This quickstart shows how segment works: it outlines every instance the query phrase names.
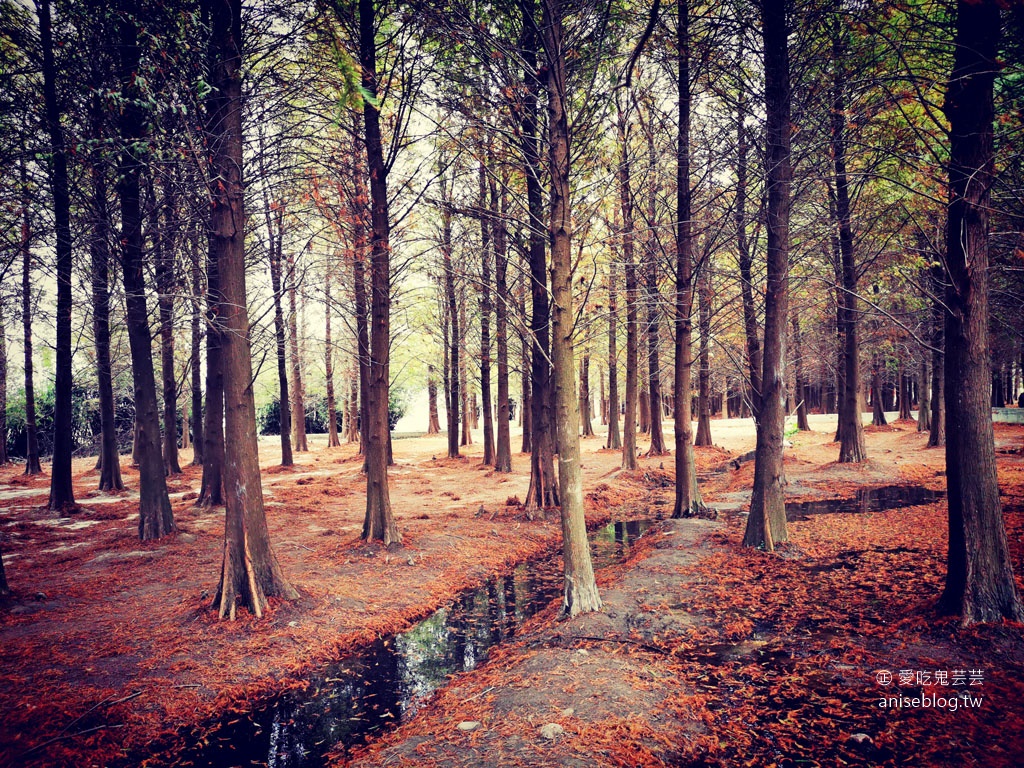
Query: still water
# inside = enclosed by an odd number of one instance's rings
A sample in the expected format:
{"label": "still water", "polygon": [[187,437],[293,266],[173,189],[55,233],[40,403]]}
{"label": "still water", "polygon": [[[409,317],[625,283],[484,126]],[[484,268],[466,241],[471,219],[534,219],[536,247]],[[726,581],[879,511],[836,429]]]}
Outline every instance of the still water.
{"label": "still water", "polygon": [[[462,595],[404,633],[383,638],[318,673],[304,692],[286,694],[247,716],[233,715],[193,748],[179,756],[176,766],[270,766],[274,768],[317,768],[326,764],[326,751],[358,744],[377,731],[393,726],[414,714],[430,694],[446,683],[451,675],[476,668],[493,646],[515,636],[520,624],[559,597],[562,590],[562,558],[558,555],[521,565],[510,573],[489,579],[483,586]],[[595,569],[624,559],[634,541],[654,523],[646,519],[612,523],[590,535]]]}

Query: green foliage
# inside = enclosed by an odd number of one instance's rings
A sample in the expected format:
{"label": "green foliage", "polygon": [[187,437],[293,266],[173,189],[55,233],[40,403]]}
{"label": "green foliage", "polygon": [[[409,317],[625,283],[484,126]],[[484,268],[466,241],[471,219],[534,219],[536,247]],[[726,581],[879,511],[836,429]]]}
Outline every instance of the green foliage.
{"label": "green foliage", "polygon": [[388,416],[389,430],[393,431],[401,418],[405,415],[407,408],[407,396],[405,391],[401,388],[391,387],[389,391]]}
{"label": "green foliage", "polygon": [[[306,434],[324,434],[328,432],[329,422],[326,395],[307,395],[304,403]],[[280,435],[280,399],[275,397],[257,409],[257,427],[260,435]],[[393,431],[399,420],[405,415],[407,408],[407,393],[399,388],[391,388],[389,399],[389,429]],[[343,420],[343,411],[336,410],[338,430],[342,430]]]}
{"label": "green foliage", "polygon": [[[94,390],[75,383],[72,392],[72,414],[73,450],[82,453],[93,453],[100,434],[99,394]],[[27,450],[26,408],[24,388],[9,395],[7,407],[7,430],[6,439],[8,455],[16,457],[25,457]],[[52,384],[36,394],[36,425],[40,455],[45,457],[53,453],[53,428],[55,401],[55,389]],[[135,415],[133,397],[130,389],[115,392],[116,407],[115,412],[119,446],[123,449],[130,449],[132,441]]]}

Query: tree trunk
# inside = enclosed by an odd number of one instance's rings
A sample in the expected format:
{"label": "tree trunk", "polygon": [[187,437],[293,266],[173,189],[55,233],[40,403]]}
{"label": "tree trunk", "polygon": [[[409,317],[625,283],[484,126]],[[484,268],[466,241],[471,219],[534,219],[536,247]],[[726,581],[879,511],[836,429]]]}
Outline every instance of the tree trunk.
{"label": "tree trunk", "polygon": [[283,277],[282,270],[283,252],[283,205],[272,205],[265,191],[264,204],[264,211],[268,233],[268,259],[273,293],[275,340],[279,393],[279,428],[282,458],[280,466],[293,466],[294,462],[291,438],[291,401],[289,387],[287,358],[286,327],[283,308]]}
{"label": "tree trunk", "polygon": [[520,45],[526,87],[520,117],[520,140],[524,158],[524,173],[526,177],[529,242],[529,260],[531,300],[530,334],[532,338],[531,373],[531,477],[525,505],[528,514],[544,514],[545,509],[559,506],[559,483],[556,479],[554,465],[555,441],[552,408],[551,374],[548,361],[550,309],[547,291],[548,286],[545,241],[548,231],[544,221],[543,193],[541,183],[541,158],[538,143],[538,101],[542,86],[538,76],[537,55],[538,47],[536,9],[536,0],[519,0],[523,22]]}
{"label": "tree trunk", "polygon": [[204,458],[201,488],[196,502],[197,506],[214,506],[223,504],[223,471],[225,456],[224,431],[224,400],[222,358],[222,331],[220,319],[221,298],[218,262],[208,255],[206,264],[207,306],[206,404],[204,414]]}
{"label": "tree trunk", "polygon": [[221,304],[225,430],[224,482],[227,488],[224,551],[221,575],[214,602],[221,618],[235,619],[238,606],[248,607],[259,619],[272,596],[295,600],[299,596],[284,577],[269,541],[259,467],[246,294],[244,237],[243,146],[241,111],[241,0],[208,0],[211,20],[210,69],[212,91],[208,104],[211,173],[218,183],[211,186],[210,258],[219,264]]}
{"label": "tree trunk", "polygon": [[899,403],[898,420],[912,420],[912,377],[907,374],[906,370],[901,362],[900,372],[898,376],[900,388],[899,395]]}
{"label": "tree trunk", "polygon": [[[746,98],[741,88],[738,98],[737,127],[737,146],[735,214],[737,233],[737,251],[742,301],[750,393],[750,406],[755,416],[760,410],[761,376],[761,351],[757,328],[757,320],[753,289],[752,254],[747,235],[746,197],[747,193],[747,167],[749,147],[745,122],[747,115]],[[738,59],[742,60],[742,40],[741,39]]]}
{"label": "tree trunk", "polygon": [[[638,356],[639,339],[638,328],[638,304],[636,267],[634,260],[634,228],[627,116],[621,102],[617,100],[617,136],[620,152],[618,168],[619,201],[622,218],[622,243],[625,280],[626,322],[627,333],[626,354],[625,408],[623,419],[622,468],[634,471],[637,467]],[[630,97],[627,92],[622,98]]]}
{"label": "tree trunk", "polygon": [[368,443],[370,370],[369,311],[366,292],[366,261],[367,249],[365,215],[367,210],[368,196],[365,187],[364,145],[360,138],[363,130],[360,112],[355,112],[353,118],[354,151],[353,170],[353,181],[356,194],[349,202],[353,233],[353,283],[359,371],[359,416],[358,420],[360,439],[359,453],[365,456]]}
{"label": "tree trunk", "polygon": [[928,366],[927,351],[922,347],[921,354],[921,358],[919,366],[919,389],[920,393],[919,397],[917,427],[917,432],[930,432],[930,426],[931,411],[930,380]]}
{"label": "tree trunk", "polygon": [[7,452],[7,420],[6,416],[7,402],[8,364],[5,322],[2,315],[3,306],[0,302],[0,467],[7,465],[10,461]]}
{"label": "tree trunk", "polygon": [[446,409],[448,458],[456,458],[460,457],[459,431],[461,404],[460,372],[461,368],[460,328],[451,235],[451,211],[446,199],[450,189],[442,173],[440,181],[442,191],[441,226],[441,248],[443,261],[445,293],[446,365]]}
{"label": "tree trunk", "polygon": [[827,184],[828,192],[829,214],[831,226],[829,239],[835,284],[836,370],[835,378],[836,386],[836,401],[837,427],[833,441],[842,444],[844,431],[849,426],[843,419],[844,409],[847,352],[847,341],[845,320],[847,303],[847,295],[844,289],[844,266],[839,236],[839,219],[836,210],[836,202],[832,184]]}
{"label": "tree trunk", "polygon": [[656,200],[657,187],[654,181],[657,165],[653,130],[649,127],[645,132],[649,149],[649,168],[650,178],[647,183],[648,199],[647,223],[648,231],[645,243],[644,290],[647,313],[646,334],[648,342],[648,370],[651,443],[647,455],[658,456],[666,454],[662,424],[662,403],[660,373],[660,309],[661,297],[658,285],[658,260],[659,245],[657,237],[658,226]]}
{"label": "tree trunk", "polygon": [[[156,226],[154,236],[154,256],[161,343],[161,365],[163,400],[163,458],[166,475],[182,474],[178,459],[177,426],[177,385],[174,372],[174,342],[173,309],[176,277],[175,273],[174,234],[175,204],[172,191],[165,175],[165,185],[162,197],[163,206],[156,202],[156,193],[154,188],[154,206],[153,215]],[[160,211],[162,206],[165,214],[161,225]]]}
{"label": "tree trunk", "polygon": [[608,432],[605,448],[613,450],[621,450],[622,442],[619,426],[618,366],[617,334],[618,330],[618,305],[617,277],[614,260],[609,266],[608,285],[609,298],[608,343]]}
{"label": "tree trunk", "polygon": [[674,357],[675,371],[673,384],[675,460],[675,494],[672,518],[690,517],[700,513],[704,507],[696,476],[692,431],[692,400],[691,395],[692,349],[693,273],[692,193],[690,177],[690,134],[691,100],[689,61],[690,52],[688,0],[677,0],[678,130],[676,153],[677,167],[676,252],[676,278],[674,310]]}
{"label": "tree trunk", "polygon": [[146,293],[140,198],[140,178],[142,163],[136,154],[144,139],[144,119],[139,102],[137,75],[140,59],[137,29],[132,6],[128,0],[121,0],[121,13],[118,19],[120,46],[119,79],[127,100],[118,118],[119,132],[123,145],[120,155],[117,184],[121,210],[122,265],[127,316],[126,322],[131,350],[138,443],[140,499],[139,535],[142,540],[159,538],[173,531],[175,527],[167,491],[160,445],[160,430]]}
{"label": "tree trunk", "polygon": [[879,360],[879,356],[875,354],[872,360],[871,394],[872,408],[872,422],[873,426],[885,426],[887,422],[885,415],[881,378],[881,364]]}
{"label": "tree trunk", "polygon": [[764,46],[766,119],[767,255],[764,344],[753,485],[750,513],[744,537],[744,544],[773,551],[776,545],[787,541],[784,490],[783,448],[786,390],[785,382],[786,330],[788,311],[789,229],[791,171],[790,158],[790,91],[785,0],[761,0]]}
{"label": "tree trunk", "polygon": [[334,353],[331,324],[332,304],[331,286],[333,267],[328,256],[324,274],[325,345],[325,379],[328,414],[328,447],[339,447],[340,443],[337,416],[337,410],[334,379]]}
{"label": "tree trunk", "polygon": [[[460,399],[459,403],[461,428],[460,446],[468,446],[472,444],[471,421],[471,414],[467,354],[462,354],[459,358],[459,366],[456,370],[459,384]],[[466,345],[468,335],[465,294],[465,287],[463,287],[457,309],[459,334],[454,334],[453,341],[461,347]]]}
{"label": "tree trunk", "polygon": [[50,6],[49,0],[36,0],[39,23],[45,121],[49,141],[48,170],[54,213],[57,297],[56,301],[55,392],[53,423],[54,430],[50,493],[48,508],[52,511],[73,511],[76,507],[72,483],[73,426],[72,421],[72,243],[70,223],[71,208],[66,151],[57,98],[56,75]]}
{"label": "tree trunk", "polygon": [[601,609],[601,603],[593,571],[584,515],[577,402],[572,334],[575,323],[572,290],[571,225],[569,132],[564,100],[566,93],[566,65],[560,0],[543,0],[543,19],[544,47],[548,66],[549,158],[551,177],[550,218],[552,317],[551,348],[554,377],[555,421],[558,437],[559,488],[563,540],[564,582],[563,613],[570,616]]}
{"label": "tree trunk", "polygon": [[[92,230],[89,246],[90,251],[93,307],[93,323],[101,429],[99,452],[99,491],[124,490],[120,469],[111,365],[109,270],[110,266],[110,217],[107,204],[107,179],[102,159],[97,154],[89,165],[92,184]],[[102,131],[102,114],[98,96],[93,102],[93,133],[98,137]],[[6,435],[5,429],[0,434]]]}
{"label": "tree trunk", "polygon": [[933,295],[932,310],[932,332],[931,336],[932,362],[931,420],[929,434],[928,447],[943,447],[946,443],[945,375],[944,370],[945,318],[944,295],[945,287],[944,270],[937,258],[931,270]]}
{"label": "tree trunk", "polygon": [[[532,374],[531,363],[531,356],[532,346],[524,334],[520,334],[520,356],[521,374],[520,379],[522,399],[520,410],[520,421],[522,428],[522,434],[521,453],[532,453],[532,412],[533,406],[532,402],[531,381]],[[521,317],[526,318],[525,307],[522,307]]]}
{"label": "tree trunk", "polygon": [[[305,415],[298,330],[297,283],[296,263],[293,254],[289,253],[286,260],[288,273],[284,276],[286,284],[289,303],[288,326],[291,369],[290,395],[292,443],[293,450],[300,452],[309,451],[305,428]],[[279,233],[279,237],[283,237],[283,233]]]}
{"label": "tree trunk", "polygon": [[371,301],[372,329],[370,338],[368,424],[366,455],[366,473],[367,477],[366,508],[362,536],[367,541],[381,541],[385,546],[401,543],[401,537],[392,513],[388,484],[388,453],[389,435],[388,412],[389,390],[390,298],[390,228],[387,189],[387,169],[384,158],[376,99],[377,89],[376,52],[373,0],[359,0],[360,63],[362,70],[362,86],[371,97],[365,100],[363,109],[366,152],[369,172],[372,228],[370,269],[371,273]]}
{"label": "tree trunk", "polygon": [[202,293],[200,256],[197,238],[190,238],[192,294],[193,309],[191,319],[191,353],[190,357],[191,375],[191,403],[193,438],[193,466],[201,466],[204,462],[204,452],[205,446],[203,422],[203,401],[201,363],[202,321],[201,297]]}
{"label": "tree trunk", "polygon": [[639,425],[638,430],[640,434],[649,434],[651,423],[650,398],[643,375],[640,382],[640,390],[638,399],[639,411]]}
{"label": "tree trunk", "polygon": [[22,199],[21,251],[22,259],[22,312],[25,392],[26,466],[24,474],[33,475],[41,473],[35,405],[33,373],[32,298],[32,256],[30,247],[31,239],[31,222],[29,210],[28,184],[24,158],[20,164]]}
{"label": "tree trunk", "polygon": [[2,548],[0,548],[0,597],[7,597],[10,593],[10,589],[6,577],[5,569],[3,563],[3,557]]}
{"label": "tree trunk", "polygon": [[794,352],[793,356],[795,365],[795,391],[794,395],[797,401],[797,415],[798,431],[811,431],[808,421],[808,411],[807,407],[808,389],[805,383],[803,365],[801,331],[798,317],[795,313],[792,317]]}
{"label": "tree trunk", "polygon": [[698,396],[698,426],[694,442],[696,446],[709,446],[713,444],[710,425],[710,360],[711,304],[710,263],[705,262],[699,271],[697,288],[700,338]]}
{"label": "tree trunk", "polygon": [[608,405],[605,387],[605,378],[603,370],[598,366],[599,395],[599,407],[601,424],[605,426],[608,424]]}
{"label": "tree trunk", "polygon": [[648,356],[649,406],[649,421],[651,441],[647,456],[660,456],[666,453],[662,428],[662,411],[660,385],[660,329],[659,314],[660,294],[657,284],[657,274],[656,253],[648,244],[648,255],[645,271],[645,299],[647,307],[647,319],[646,328]]}
{"label": "tree trunk", "polygon": [[508,296],[507,275],[508,261],[506,220],[508,201],[505,191],[508,182],[507,173],[502,173],[500,193],[497,182],[493,174],[490,179],[490,194],[495,264],[497,380],[497,435],[495,459],[495,471],[508,474],[512,471],[511,456],[509,376],[508,355]]}
{"label": "tree trunk", "polygon": [[357,359],[350,373],[349,384],[349,392],[346,417],[347,422],[346,435],[346,442],[351,443],[360,442],[360,418],[358,360]]}
{"label": "tree trunk", "polygon": [[580,376],[579,399],[579,410],[582,422],[582,435],[585,437],[591,437],[595,435],[592,423],[590,389],[589,380],[590,356],[588,352],[584,351],[581,367]]}
{"label": "tree trunk", "polygon": [[846,168],[847,128],[846,101],[846,78],[843,66],[846,56],[840,29],[833,30],[833,102],[830,120],[830,129],[835,187],[834,200],[829,203],[837,223],[842,285],[839,298],[838,328],[842,345],[842,369],[837,436],[840,443],[839,463],[858,463],[867,460],[860,401],[861,383],[859,360],[859,319],[861,312],[857,293],[859,275],[856,260],[848,177]]}
{"label": "tree trunk", "polygon": [[483,464],[494,466],[494,428],[491,398],[491,345],[490,332],[491,314],[493,310],[491,295],[491,220],[484,212],[488,210],[488,205],[485,163],[481,161],[479,167],[478,182],[478,204],[482,214],[480,218],[481,240],[480,360],[480,382],[481,404],[483,415],[483,433],[484,453]]}
{"label": "tree trunk", "polygon": [[1003,376],[1001,366],[993,365],[990,391],[991,393],[991,407],[996,408],[1003,408],[1006,404],[1006,398],[1003,385]]}
{"label": "tree trunk", "polygon": [[950,124],[949,184],[950,192],[946,263],[949,281],[946,292],[946,412],[949,428],[946,450],[949,522],[948,571],[939,609],[961,616],[964,623],[1024,620],[1024,609],[1017,595],[1001,509],[994,446],[993,427],[986,389],[989,379],[988,229],[990,190],[994,174],[993,141],[993,83],[999,68],[997,61],[1001,6],[992,0],[976,3],[959,0],[953,70],[943,107]]}
{"label": "tree trunk", "polygon": [[435,375],[435,369],[433,365],[428,365],[428,391],[429,417],[427,434],[440,434],[439,415],[437,400],[438,391]]}

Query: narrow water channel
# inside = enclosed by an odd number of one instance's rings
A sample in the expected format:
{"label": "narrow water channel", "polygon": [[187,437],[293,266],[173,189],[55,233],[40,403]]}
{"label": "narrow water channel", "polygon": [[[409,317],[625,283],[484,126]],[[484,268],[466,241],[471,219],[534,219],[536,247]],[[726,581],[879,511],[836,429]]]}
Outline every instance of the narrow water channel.
{"label": "narrow water channel", "polygon": [[858,490],[854,498],[821,500],[787,503],[786,508],[787,521],[806,520],[810,515],[825,514],[876,512],[923,504],[928,504],[945,498],[947,493],[913,485],[891,485]]}
{"label": "narrow water channel", "polygon": [[[562,592],[562,562],[559,554],[542,560],[524,564],[508,574],[492,578],[476,590],[466,592],[404,633],[382,639],[317,674],[304,692],[284,695],[248,716],[233,716],[174,762],[178,766],[269,766],[273,768],[318,768],[326,764],[325,753],[338,746],[349,747],[410,717],[432,692],[446,684],[450,675],[474,669],[495,645],[513,637],[523,621],[551,603]],[[654,523],[648,519],[612,523],[590,535],[595,569],[624,559],[634,541]]]}

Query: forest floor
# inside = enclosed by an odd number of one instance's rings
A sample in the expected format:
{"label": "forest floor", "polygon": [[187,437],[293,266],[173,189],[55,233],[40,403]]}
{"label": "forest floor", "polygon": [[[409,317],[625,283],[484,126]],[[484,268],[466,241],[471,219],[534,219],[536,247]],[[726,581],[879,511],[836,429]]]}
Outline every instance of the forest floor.
{"label": "forest floor", "polygon": [[[713,421],[715,447],[696,451],[707,502],[724,510],[719,520],[667,521],[639,540],[625,563],[599,571],[604,612],[556,622],[557,603],[530,620],[514,641],[493,650],[487,662],[435,695],[409,722],[337,762],[374,765],[960,765],[1013,766],[1024,762],[1024,630],[1009,624],[964,629],[933,613],[945,570],[946,526],[944,501],[877,512],[802,515],[790,524],[791,542],[776,556],[739,547],[754,463],[731,467],[729,459],[753,449],[750,420]],[[219,621],[210,606],[222,556],[223,512],[193,507],[201,473],[194,467],[170,481],[178,533],[154,543],[137,541],[137,494],[96,494],[92,458],[75,463],[78,513],[58,520],[44,510],[49,477],[23,478],[17,466],[0,470],[0,529],[12,597],[0,611],[0,765],[103,766],[126,756],[150,755],[163,765],[197,730],[276,691],[302,687],[311,670],[380,635],[401,630],[489,576],[559,547],[558,520],[527,520],[518,504],[528,486],[528,456],[514,456],[514,474],[502,476],[481,465],[478,445],[463,460],[448,460],[444,435],[396,440],[390,493],[404,541],[392,552],[360,542],[364,482],[352,445],[297,454],[297,467],[281,471],[273,440],[261,443],[270,530],[283,569],[303,596],[296,602],[274,601],[264,620]],[[788,501],[853,497],[858,489],[894,484],[944,489],[943,450],[929,450],[912,423],[868,430],[869,463],[839,466],[827,417],[812,417],[813,432],[796,434],[787,456]],[[631,519],[670,508],[671,457],[644,457],[638,472],[619,472],[619,452],[600,450],[601,439],[583,440],[588,523]],[[1024,574],[1024,426],[995,425],[1000,482],[1015,573]],[[932,699],[914,706],[880,706],[882,698],[923,695]],[[137,488],[138,474],[124,466],[126,484]]]}

